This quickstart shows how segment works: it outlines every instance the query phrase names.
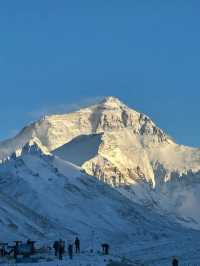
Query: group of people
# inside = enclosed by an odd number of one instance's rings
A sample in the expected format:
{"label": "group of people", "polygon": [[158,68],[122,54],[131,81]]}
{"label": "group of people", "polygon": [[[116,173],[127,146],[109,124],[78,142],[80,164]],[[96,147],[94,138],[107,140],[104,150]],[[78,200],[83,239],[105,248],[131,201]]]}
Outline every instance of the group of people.
{"label": "group of people", "polygon": [[[61,260],[63,259],[63,256],[65,252],[65,240],[64,242],[61,238],[59,241],[55,241],[53,245],[53,247],[55,251],[55,256],[57,257],[58,255],[60,261]],[[75,253],[80,253],[80,241],[78,237],[77,236],[74,242],[75,243],[70,243],[67,248],[69,257],[71,259],[73,258],[74,248],[75,245]]]}
{"label": "group of people", "polygon": [[[33,254],[35,249],[34,246],[35,241],[28,240],[26,243],[22,244],[21,241],[14,241],[16,242],[15,246],[12,247],[8,253],[6,250],[6,246],[9,244],[5,243],[1,243],[0,250],[0,256],[4,257],[7,253],[8,255],[12,252],[14,252],[14,258],[17,258],[17,254],[18,256],[20,249],[22,254],[29,254],[29,255]],[[59,258],[59,260],[62,260],[65,252],[65,243],[66,242],[61,239],[59,240],[54,242],[53,247],[55,251],[55,256]],[[68,244],[67,248],[68,254],[70,259],[74,259],[73,258],[74,251],[76,254],[80,253],[80,240],[77,236],[73,242]],[[110,247],[108,243],[104,243],[100,246],[102,246],[102,252],[104,255],[108,255]],[[173,256],[172,261],[172,266],[178,266],[179,262],[177,258]],[[26,248],[29,247],[28,249]]]}

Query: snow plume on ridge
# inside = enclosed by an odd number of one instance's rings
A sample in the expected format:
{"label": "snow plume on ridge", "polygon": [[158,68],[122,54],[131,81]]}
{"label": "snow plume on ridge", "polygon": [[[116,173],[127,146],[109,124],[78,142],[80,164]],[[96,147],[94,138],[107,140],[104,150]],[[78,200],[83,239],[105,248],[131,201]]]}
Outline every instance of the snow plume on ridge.
{"label": "snow plume on ridge", "polygon": [[105,97],[101,96],[96,96],[98,97],[90,97],[81,99],[77,102],[76,103],[62,104],[63,103],[56,105],[44,106],[41,108],[28,112],[28,116],[32,119],[37,120],[35,119],[39,119],[45,116],[47,116],[53,114],[62,114],[75,111],[95,104],[101,101]]}

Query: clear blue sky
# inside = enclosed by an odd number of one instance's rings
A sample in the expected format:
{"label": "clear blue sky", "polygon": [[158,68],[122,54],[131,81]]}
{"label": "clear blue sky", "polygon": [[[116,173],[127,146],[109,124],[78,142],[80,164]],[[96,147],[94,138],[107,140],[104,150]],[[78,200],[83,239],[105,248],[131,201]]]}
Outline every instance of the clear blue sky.
{"label": "clear blue sky", "polygon": [[38,117],[44,110],[48,112],[66,108],[72,104],[87,102],[102,96],[111,95],[118,97],[130,106],[147,114],[162,128],[176,139],[180,143],[195,146],[200,146],[200,125],[199,121],[200,109],[200,15],[200,1],[182,0],[178,1],[170,0],[163,1],[103,0],[99,1],[36,0],[32,1],[22,0],[0,1],[0,126],[0,140],[14,134],[28,122]]}

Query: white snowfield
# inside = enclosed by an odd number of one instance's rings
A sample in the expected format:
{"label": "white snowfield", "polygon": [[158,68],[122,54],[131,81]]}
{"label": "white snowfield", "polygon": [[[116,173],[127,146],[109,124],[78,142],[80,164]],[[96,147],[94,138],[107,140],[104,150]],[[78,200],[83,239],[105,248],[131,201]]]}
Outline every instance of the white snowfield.
{"label": "white snowfield", "polygon": [[[24,128],[15,138],[0,142],[0,241],[10,241],[31,238],[36,240],[40,243],[51,243],[57,238],[63,238],[67,241],[72,241],[76,235],[80,236],[84,246],[84,250],[100,247],[102,242],[108,242],[112,248],[111,258],[126,257],[134,265],[168,265],[173,255],[178,256],[182,263],[193,262],[200,262],[199,248],[200,240],[200,212],[199,208],[200,196],[200,149],[187,147],[176,144],[172,139],[154,124],[150,118],[129,108],[114,97],[107,97],[100,103],[69,114],[48,116]],[[82,264],[78,258],[66,265],[105,265],[109,262],[104,261],[100,255],[91,256],[82,254]],[[60,265],[55,262],[34,265]]]}

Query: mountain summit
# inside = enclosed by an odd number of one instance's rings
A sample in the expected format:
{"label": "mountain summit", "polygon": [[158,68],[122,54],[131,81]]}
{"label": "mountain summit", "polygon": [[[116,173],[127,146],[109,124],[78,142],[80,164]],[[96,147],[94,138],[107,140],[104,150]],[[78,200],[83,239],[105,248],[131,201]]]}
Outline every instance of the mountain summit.
{"label": "mountain summit", "polygon": [[117,131],[125,129],[132,130],[134,134],[141,135],[147,135],[154,136],[154,140],[159,142],[166,141],[168,139],[164,132],[155,125],[150,118],[143,114],[135,111],[129,108],[118,99],[114,97],[107,97],[96,104],[79,110],[75,112],[59,115],[54,115],[46,116],[39,120],[27,126],[14,138],[0,142],[0,159],[4,159],[17,150],[22,148],[26,143],[32,139],[37,138],[41,143],[44,146],[50,151],[52,151],[70,141],[74,138],[84,134],[91,134],[110,131]]}
{"label": "mountain summit", "polygon": [[100,103],[100,104],[104,104],[108,106],[110,106],[119,107],[124,105],[118,98],[111,96],[107,96],[109,97],[105,97]]}

